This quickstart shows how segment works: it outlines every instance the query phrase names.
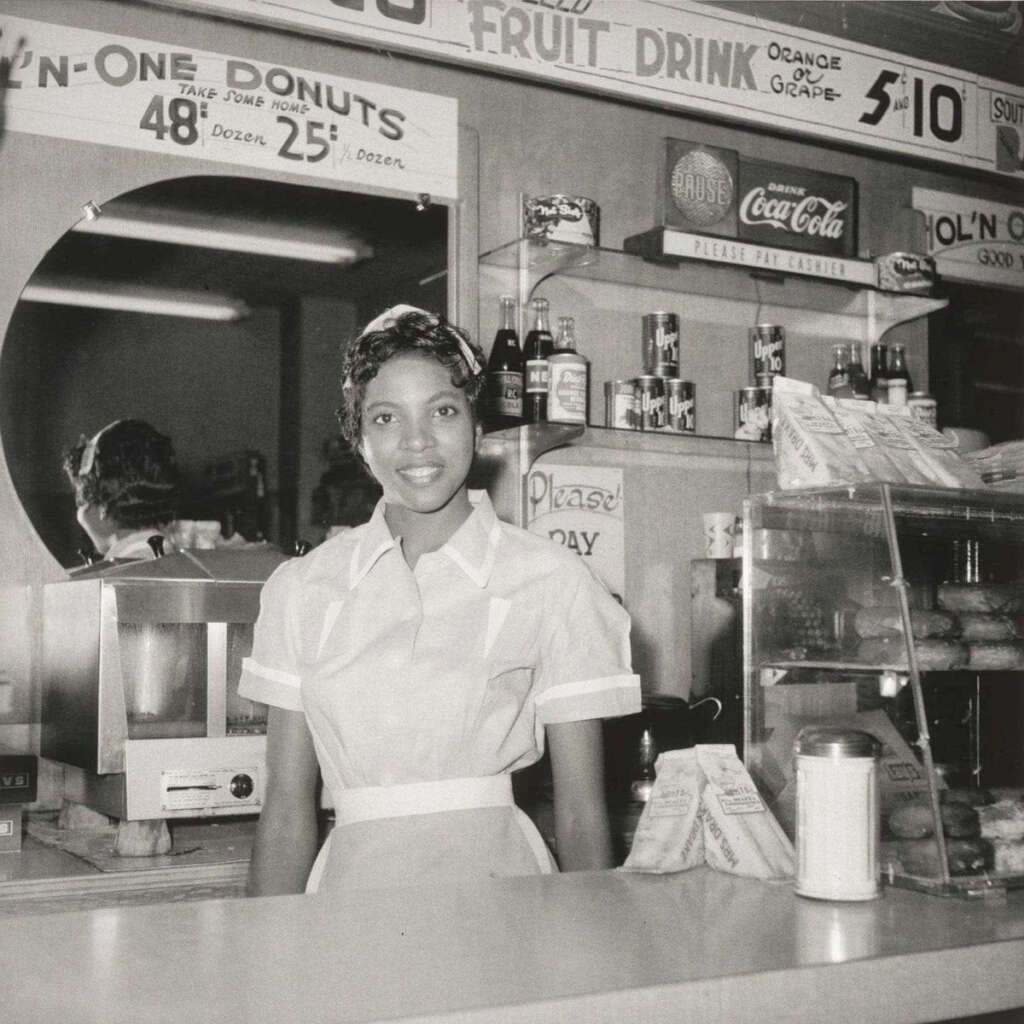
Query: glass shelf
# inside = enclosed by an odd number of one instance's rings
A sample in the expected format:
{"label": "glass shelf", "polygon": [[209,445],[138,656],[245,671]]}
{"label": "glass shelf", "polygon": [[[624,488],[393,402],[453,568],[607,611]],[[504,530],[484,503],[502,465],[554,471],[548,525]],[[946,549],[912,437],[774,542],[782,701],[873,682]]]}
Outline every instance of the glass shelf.
{"label": "glass shelf", "polygon": [[521,238],[481,254],[480,265],[517,271],[523,276],[520,299],[525,302],[542,282],[553,276],[619,284],[624,286],[731,300],[791,309],[860,317],[868,321],[868,337],[877,338],[896,325],[925,316],[948,305],[947,298],[881,292],[868,287],[821,278],[783,274],[726,263],[692,259],[650,260],[622,250]]}

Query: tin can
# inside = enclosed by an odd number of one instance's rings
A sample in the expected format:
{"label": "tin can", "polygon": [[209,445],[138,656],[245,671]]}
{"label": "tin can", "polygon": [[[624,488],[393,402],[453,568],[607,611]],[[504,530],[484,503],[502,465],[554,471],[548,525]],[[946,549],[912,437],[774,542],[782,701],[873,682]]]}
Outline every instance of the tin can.
{"label": "tin can", "polygon": [[771,441],[771,409],[772,389],[761,386],[743,387],[737,391],[736,426],[735,437],[739,439],[759,441]]}
{"label": "tin can", "polygon": [[934,428],[937,428],[937,402],[935,398],[923,391],[915,391],[908,395],[906,403],[910,410],[913,417],[922,422]]}
{"label": "tin can", "polygon": [[829,900],[870,900],[879,896],[879,854],[880,820],[878,770],[881,745],[873,735],[863,731],[827,726],[807,726],[799,732],[794,745],[796,768],[796,833],[797,873],[795,890],[798,895]]}
{"label": "tin can", "polygon": [[635,379],[634,402],[634,417],[639,429],[649,431],[661,429],[665,424],[664,378],[649,374],[645,374]]}
{"label": "tin can", "polygon": [[785,331],[783,326],[775,324],[759,324],[749,329],[751,359],[750,364],[751,370],[750,379],[759,381],[763,376],[785,375]]}
{"label": "tin can", "polygon": [[605,402],[605,426],[609,428],[622,429],[638,429],[634,410],[635,402],[635,380],[607,380],[604,384]]}
{"label": "tin can", "polygon": [[600,210],[597,203],[588,197],[560,194],[540,197],[523,197],[523,229],[526,237],[545,242],[565,242],[596,247],[599,243]]}
{"label": "tin can", "polygon": [[677,376],[679,367],[679,319],[676,314],[662,311],[645,314],[642,318],[642,363],[645,375],[651,375],[663,378],[673,378]]}
{"label": "tin can", "polygon": [[679,433],[694,433],[696,417],[695,400],[695,388],[693,382],[673,378],[665,380],[666,430]]}

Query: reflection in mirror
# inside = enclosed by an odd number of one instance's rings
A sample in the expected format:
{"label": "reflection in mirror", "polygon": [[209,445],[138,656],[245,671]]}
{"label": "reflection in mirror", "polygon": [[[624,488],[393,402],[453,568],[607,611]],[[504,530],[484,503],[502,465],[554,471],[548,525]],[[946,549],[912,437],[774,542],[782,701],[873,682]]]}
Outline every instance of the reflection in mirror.
{"label": "reflection in mirror", "polygon": [[203,176],[160,181],[83,212],[83,219],[54,244],[27,283],[9,325],[0,356],[0,437],[16,491],[40,538],[63,566],[74,567],[91,545],[75,519],[74,495],[61,470],[61,452],[118,417],[142,418],[172,438],[186,484],[182,514],[188,518],[219,518],[224,532],[237,531],[250,540],[263,536],[290,552],[296,539],[319,542],[334,524],[353,525],[376,498],[357,461],[339,446],[335,419],[341,348],[359,326],[391,304],[404,301],[446,314],[447,208],[241,177]]}

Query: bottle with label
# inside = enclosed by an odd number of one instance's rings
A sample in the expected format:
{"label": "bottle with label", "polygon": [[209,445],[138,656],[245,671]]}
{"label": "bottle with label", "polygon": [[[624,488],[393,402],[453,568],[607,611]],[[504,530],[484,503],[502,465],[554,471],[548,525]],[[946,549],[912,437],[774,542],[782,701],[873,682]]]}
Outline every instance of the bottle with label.
{"label": "bottle with label", "polygon": [[643,730],[638,746],[636,764],[631,782],[630,789],[631,799],[639,803],[646,803],[649,799],[656,777],[655,767],[658,751],[651,729],[648,725]]}
{"label": "bottle with label", "polygon": [[900,344],[893,344],[888,369],[888,379],[900,378],[906,381],[906,390],[908,395],[913,392],[913,387],[906,361],[904,345]]}
{"label": "bottle with label", "polygon": [[849,345],[849,356],[847,366],[847,371],[850,387],[854,398],[869,399],[871,390],[870,381],[864,370],[860,353],[860,346],[856,343]]}
{"label": "bottle with label", "polygon": [[843,344],[835,344],[832,349],[833,365],[828,377],[827,390],[829,395],[836,398],[852,397],[852,390],[849,379],[848,370],[848,364],[849,354],[847,346]]}
{"label": "bottle with label", "polygon": [[888,370],[887,345],[882,342],[876,342],[871,345],[870,352],[870,396],[873,401],[883,404],[887,404],[888,390]]}
{"label": "bottle with label", "polygon": [[589,384],[589,361],[577,351],[575,335],[575,322],[572,316],[559,317],[559,329],[554,348],[548,360],[549,366],[547,408],[547,419],[551,422],[587,424]]}
{"label": "bottle with label", "polygon": [[519,426],[523,420],[523,386],[524,382],[523,357],[515,324],[516,318],[516,300],[511,296],[500,297],[501,319],[487,363],[484,410],[485,426],[487,430],[496,430]]}
{"label": "bottle with label", "polygon": [[553,338],[548,325],[549,304],[547,299],[538,297],[531,300],[532,325],[526,337],[523,348],[525,385],[523,400],[523,422],[528,423],[544,422],[547,417],[547,401],[549,368],[548,359],[553,349]]}

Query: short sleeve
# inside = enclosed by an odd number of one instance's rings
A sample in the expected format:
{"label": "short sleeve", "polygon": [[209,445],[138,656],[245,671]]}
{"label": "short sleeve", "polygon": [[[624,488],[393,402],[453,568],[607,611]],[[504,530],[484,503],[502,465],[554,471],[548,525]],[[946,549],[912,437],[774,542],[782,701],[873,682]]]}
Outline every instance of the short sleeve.
{"label": "short sleeve", "polygon": [[617,717],[641,711],[640,679],[632,672],[629,641],[630,617],[586,565],[575,565],[568,581],[561,576],[548,587],[548,606],[544,619],[534,697],[538,723],[543,725],[597,718]]}
{"label": "short sleeve", "polygon": [[239,696],[286,710],[303,711],[300,690],[301,679],[296,654],[297,637],[290,612],[294,605],[290,599],[294,585],[293,563],[284,563],[269,578],[261,591],[259,616],[255,625],[252,655],[243,660],[238,692]]}

